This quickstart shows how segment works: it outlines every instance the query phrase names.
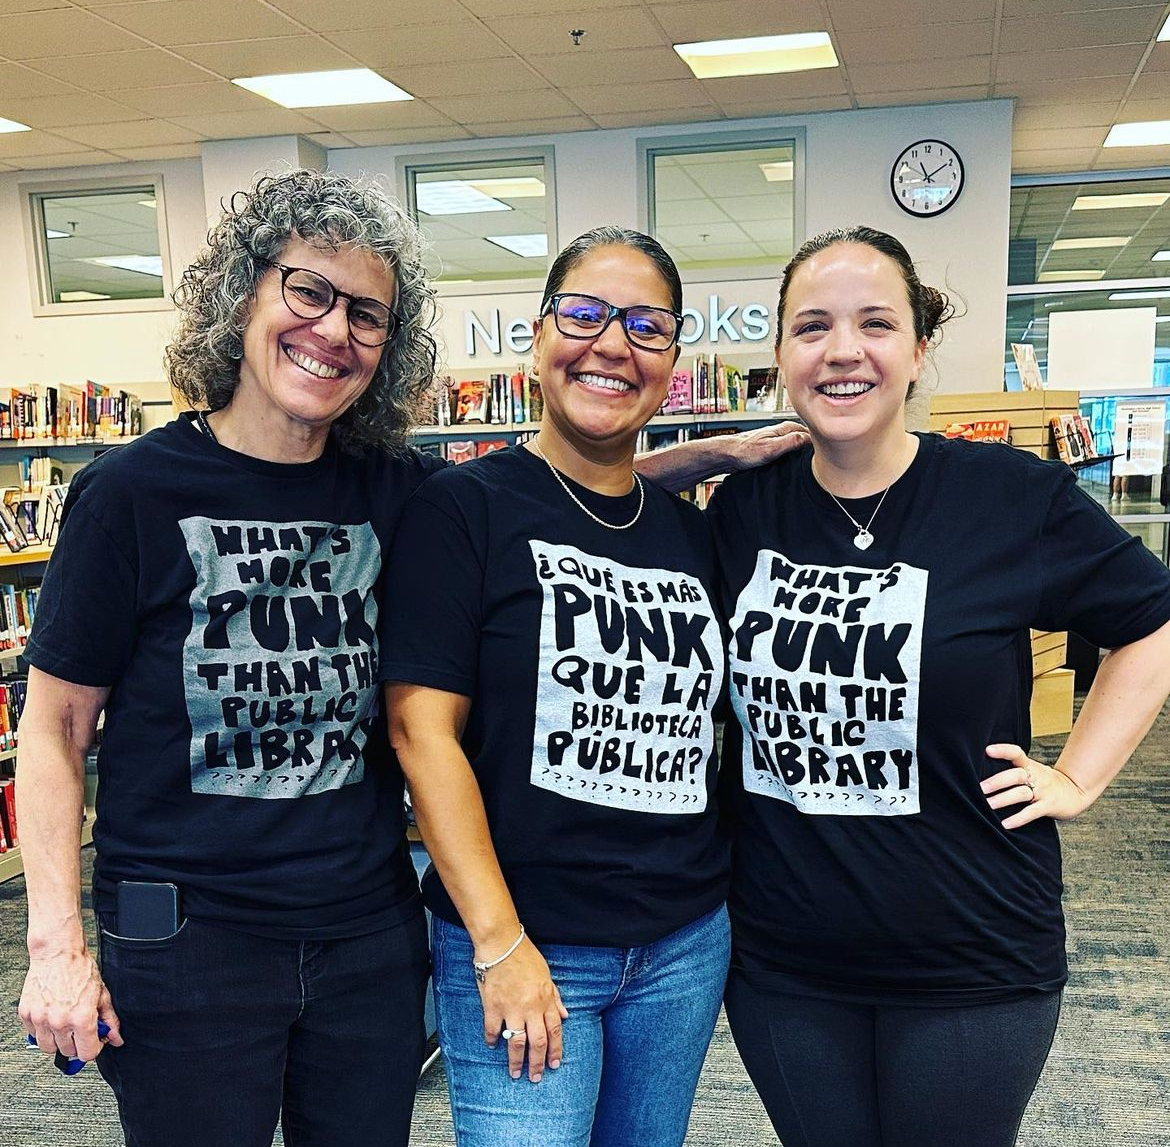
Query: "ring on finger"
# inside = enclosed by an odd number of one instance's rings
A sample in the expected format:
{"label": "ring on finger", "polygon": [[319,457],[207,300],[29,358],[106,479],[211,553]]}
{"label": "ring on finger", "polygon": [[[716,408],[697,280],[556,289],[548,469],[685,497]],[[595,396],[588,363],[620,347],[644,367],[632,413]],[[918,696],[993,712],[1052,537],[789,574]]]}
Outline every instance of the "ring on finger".
{"label": "ring on finger", "polygon": [[526,1034],[525,1029],[513,1029],[506,1027],[501,1031],[501,1037],[506,1041],[510,1041],[514,1039],[524,1039]]}
{"label": "ring on finger", "polygon": [[1029,789],[1030,793],[1029,803],[1033,802],[1037,799],[1037,795],[1035,787],[1034,779],[1029,766],[1022,766],[1024,777],[1023,785]]}

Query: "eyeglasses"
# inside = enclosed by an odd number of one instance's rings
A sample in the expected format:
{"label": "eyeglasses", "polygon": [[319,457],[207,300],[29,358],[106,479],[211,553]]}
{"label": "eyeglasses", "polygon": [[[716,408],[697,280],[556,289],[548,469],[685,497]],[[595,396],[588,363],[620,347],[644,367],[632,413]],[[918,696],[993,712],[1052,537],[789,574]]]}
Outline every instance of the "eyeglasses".
{"label": "eyeglasses", "polygon": [[392,340],[400,319],[388,306],[376,299],[356,296],[340,290],[323,275],[308,269],[287,266],[271,260],[257,258],[257,261],[278,269],[281,273],[282,293],[286,305],[293,314],[306,319],[319,319],[331,311],[339,298],[347,301],[346,309],[350,335],[359,344],[370,347],[379,347]]}
{"label": "eyeglasses", "polygon": [[684,316],[665,308],[642,305],[617,307],[602,299],[585,294],[553,294],[542,313],[542,317],[551,313],[558,331],[567,338],[592,339],[599,337],[615,318],[619,320],[630,343],[639,348],[659,352],[668,350],[678,341]]}

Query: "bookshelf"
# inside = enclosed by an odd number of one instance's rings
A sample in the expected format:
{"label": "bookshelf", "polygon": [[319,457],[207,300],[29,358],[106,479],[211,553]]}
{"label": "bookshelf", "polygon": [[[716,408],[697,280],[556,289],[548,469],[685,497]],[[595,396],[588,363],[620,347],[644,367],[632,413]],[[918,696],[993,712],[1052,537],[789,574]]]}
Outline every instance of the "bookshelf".
{"label": "bookshelf", "polygon": [[[19,845],[0,855],[0,884],[23,874],[24,870],[21,855],[21,850]],[[85,817],[80,830],[80,842],[82,846],[92,843],[93,822],[95,815],[95,810],[88,806],[85,811]]]}

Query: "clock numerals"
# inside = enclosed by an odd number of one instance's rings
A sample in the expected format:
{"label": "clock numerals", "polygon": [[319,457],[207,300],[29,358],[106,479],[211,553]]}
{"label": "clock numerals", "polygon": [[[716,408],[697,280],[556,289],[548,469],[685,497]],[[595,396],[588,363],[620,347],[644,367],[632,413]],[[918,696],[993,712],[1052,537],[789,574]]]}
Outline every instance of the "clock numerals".
{"label": "clock numerals", "polygon": [[895,162],[891,170],[890,181],[891,190],[898,205],[908,213],[920,217],[936,216],[947,210],[958,198],[963,188],[964,176],[962,160],[950,145],[936,139],[918,141],[905,149]]}

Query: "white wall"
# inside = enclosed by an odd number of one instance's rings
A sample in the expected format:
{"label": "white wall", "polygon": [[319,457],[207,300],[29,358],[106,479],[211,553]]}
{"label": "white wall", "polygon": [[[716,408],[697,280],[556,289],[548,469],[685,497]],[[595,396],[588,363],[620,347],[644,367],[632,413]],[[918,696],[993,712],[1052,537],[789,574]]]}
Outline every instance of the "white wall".
{"label": "white wall", "polygon": [[[860,221],[896,233],[919,263],[924,280],[952,291],[967,312],[949,330],[936,359],[941,390],[998,390],[1002,386],[1011,141],[1011,104],[1007,100],[796,116],[707,124],[585,132],[530,138],[329,151],[331,169],[396,176],[400,157],[457,154],[551,145],[555,150],[558,239],[563,243],[600,222],[645,227],[639,202],[638,140],[662,136],[683,136],[767,129],[803,128],[806,151],[806,230],[808,234]],[[0,175],[0,242],[7,273],[0,282],[0,386],[94,379],[151,393],[144,384],[162,380],[161,353],[174,322],[173,312],[34,317],[19,185],[59,179],[164,174],[171,264],[177,275],[204,243],[210,209],[270,156],[298,157],[295,138],[205,144],[203,159]],[[964,159],[968,182],[956,206],[935,219],[915,220],[895,206],[888,187],[891,162],[909,142],[937,136],[952,144]],[[531,310],[531,294],[510,299],[504,289],[497,298],[448,296],[441,331],[450,348],[450,366],[465,366],[465,310],[493,303],[510,315]],[[753,269],[749,280],[720,285],[721,298],[774,304],[776,280]],[[705,310],[712,283],[689,287],[687,303]],[[509,368],[517,357],[509,352],[500,361]]]}

